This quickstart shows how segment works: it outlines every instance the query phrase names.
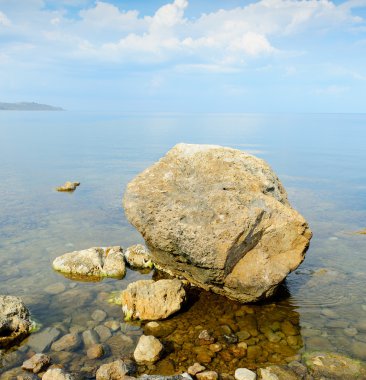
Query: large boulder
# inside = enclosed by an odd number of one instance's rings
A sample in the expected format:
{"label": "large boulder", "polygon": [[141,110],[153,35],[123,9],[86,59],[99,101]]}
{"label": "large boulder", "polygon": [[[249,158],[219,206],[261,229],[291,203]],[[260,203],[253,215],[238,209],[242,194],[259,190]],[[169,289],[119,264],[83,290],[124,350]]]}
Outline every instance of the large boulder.
{"label": "large boulder", "polygon": [[17,343],[26,337],[30,333],[31,329],[30,315],[28,309],[19,297],[3,295],[0,295],[0,348],[5,348]]}
{"label": "large boulder", "polygon": [[114,247],[94,247],[79,251],[70,252],[56,258],[53,262],[53,268],[62,273],[71,276],[89,277],[93,278],[108,277],[123,278],[126,271],[123,250],[120,246]]}
{"label": "large boulder", "polygon": [[266,162],[242,151],[218,146],[178,144],[161,159],[140,174],[128,184],[123,200],[126,217],[143,235],[151,251],[152,260],[157,267],[177,276],[182,276],[198,286],[243,302],[255,301],[272,295],[280,282],[303,261],[312,234],[306,221],[289,203],[285,189]]}
{"label": "large boulder", "polygon": [[128,319],[155,320],[164,319],[168,317],[179,310],[186,298],[186,293],[182,282],[177,279],[163,279],[158,281],[148,280],[140,280],[132,283],[122,292],[121,297],[122,307],[127,320]]}

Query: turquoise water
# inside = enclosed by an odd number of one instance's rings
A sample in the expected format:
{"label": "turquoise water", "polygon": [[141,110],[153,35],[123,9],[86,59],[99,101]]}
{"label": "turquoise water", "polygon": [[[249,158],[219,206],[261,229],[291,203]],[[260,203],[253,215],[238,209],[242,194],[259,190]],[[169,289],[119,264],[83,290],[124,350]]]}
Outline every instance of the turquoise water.
{"label": "turquoise water", "polygon": [[[285,292],[269,305],[252,306],[256,316],[263,319],[274,307],[281,316],[285,309],[298,327],[301,340],[297,350],[331,349],[366,360],[366,236],[352,233],[366,227],[366,115],[321,114],[165,115],[132,115],[60,112],[2,112],[0,119],[0,293],[21,296],[30,308],[33,318],[43,327],[58,326],[65,332],[71,324],[86,325],[94,309],[105,309],[109,318],[122,319],[120,307],[108,304],[108,294],[125,288],[130,281],[149,276],[129,271],[124,281],[108,280],[98,283],[80,283],[66,279],[52,270],[51,263],[55,257],[66,252],[96,246],[121,245],[125,247],[142,241],[140,235],[126,222],[121,205],[124,188],[135,175],[165,154],[172,146],[179,142],[217,144],[245,150],[267,160],[288,190],[290,202],[308,221],[314,234],[305,262],[287,279]],[[205,302],[222,312],[222,304],[227,306],[227,318],[234,320],[240,306],[215,296],[197,296],[196,303]],[[176,335],[197,317],[200,307],[194,306],[177,317]],[[54,189],[67,180],[80,181],[81,185],[73,194],[57,193]],[[167,372],[177,371],[187,364],[177,353],[171,352]],[[268,345],[268,356],[239,358],[252,367],[269,360],[272,348]],[[62,283],[66,289],[56,296],[44,290],[53,283]],[[213,310],[212,316],[200,316],[214,331],[217,316]],[[18,351],[18,358],[3,369],[17,365],[26,349]],[[212,367],[223,365],[219,355],[211,361]],[[133,330],[131,348],[142,329]],[[82,348],[76,355],[84,356]]]}

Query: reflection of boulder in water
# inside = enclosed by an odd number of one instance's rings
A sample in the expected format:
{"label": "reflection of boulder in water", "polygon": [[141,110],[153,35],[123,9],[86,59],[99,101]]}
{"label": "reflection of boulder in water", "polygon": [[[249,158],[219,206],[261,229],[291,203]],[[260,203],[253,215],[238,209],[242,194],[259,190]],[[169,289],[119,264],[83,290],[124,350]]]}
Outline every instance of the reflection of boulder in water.
{"label": "reflection of boulder in water", "polygon": [[[172,320],[158,321],[159,328],[147,328],[150,334],[164,335],[165,346],[170,348],[161,362],[173,362],[177,372],[186,371],[187,365],[191,363],[198,362],[207,366],[212,370],[216,370],[221,373],[229,373],[239,367],[255,368],[269,364],[285,364],[287,359],[297,354],[303,345],[302,338],[300,334],[299,315],[291,305],[285,302],[257,305],[244,305],[212,293],[196,289],[191,291],[188,297],[190,301],[185,310],[174,317],[174,330],[170,329]],[[198,338],[204,329],[214,338],[214,343],[205,345],[201,344]],[[170,331],[169,335],[161,334],[163,330]],[[166,324],[168,329],[163,329]]]}

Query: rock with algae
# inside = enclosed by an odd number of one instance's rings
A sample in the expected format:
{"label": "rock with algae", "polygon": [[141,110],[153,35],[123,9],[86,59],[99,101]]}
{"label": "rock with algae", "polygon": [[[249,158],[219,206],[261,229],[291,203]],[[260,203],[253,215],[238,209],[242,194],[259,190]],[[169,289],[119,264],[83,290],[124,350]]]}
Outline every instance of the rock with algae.
{"label": "rock with algae", "polygon": [[63,185],[61,186],[56,188],[57,191],[62,192],[71,192],[75,190],[80,184],[80,182],[72,182],[68,181]]}
{"label": "rock with algae", "polygon": [[85,250],[70,252],[56,258],[53,262],[53,268],[61,273],[73,276],[88,277],[96,278],[101,277],[109,277],[122,278],[125,276],[126,270],[123,253],[123,249],[118,246],[113,247],[93,247]]}

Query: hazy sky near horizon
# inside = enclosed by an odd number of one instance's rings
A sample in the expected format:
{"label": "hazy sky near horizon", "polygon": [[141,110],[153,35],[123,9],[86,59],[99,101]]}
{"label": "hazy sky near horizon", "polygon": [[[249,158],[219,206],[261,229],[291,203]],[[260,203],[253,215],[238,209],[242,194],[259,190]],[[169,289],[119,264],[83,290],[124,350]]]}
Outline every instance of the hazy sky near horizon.
{"label": "hazy sky near horizon", "polygon": [[81,0],[0,0],[0,102],[34,101],[56,105],[72,110],[118,110],[128,112],[366,112],[366,0],[331,1],[325,0],[262,0],[258,1],[236,0],[149,0],[103,1]]}

